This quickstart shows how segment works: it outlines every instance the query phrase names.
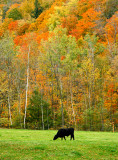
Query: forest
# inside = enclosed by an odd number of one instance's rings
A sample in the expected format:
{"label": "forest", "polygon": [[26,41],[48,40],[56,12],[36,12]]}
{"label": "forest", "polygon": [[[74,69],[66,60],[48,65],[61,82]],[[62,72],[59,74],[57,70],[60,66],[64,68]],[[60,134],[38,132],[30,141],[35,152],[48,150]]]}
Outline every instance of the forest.
{"label": "forest", "polygon": [[43,130],[48,129],[57,129],[61,127],[73,127],[77,130],[94,131],[118,131],[118,0],[1,0],[0,3],[0,128],[14,128],[35,129],[39,129]]}

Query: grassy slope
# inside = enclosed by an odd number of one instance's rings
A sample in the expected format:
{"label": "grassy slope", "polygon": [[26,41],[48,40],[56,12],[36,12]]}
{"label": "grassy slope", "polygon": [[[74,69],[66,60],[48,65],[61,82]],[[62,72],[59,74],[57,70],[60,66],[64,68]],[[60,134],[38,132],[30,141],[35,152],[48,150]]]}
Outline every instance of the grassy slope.
{"label": "grassy slope", "polygon": [[75,160],[79,159],[100,160],[118,160],[118,133],[96,132],[89,132],[75,131],[75,141],[70,141],[69,136],[66,141],[64,139],[62,142],[60,138],[55,141],[52,140],[54,135],[56,134],[56,131],[49,131],[27,130],[19,130],[11,129],[13,130],[4,129],[0,129],[0,160],[31,160],[38,160],[42,159],[47,160]]}

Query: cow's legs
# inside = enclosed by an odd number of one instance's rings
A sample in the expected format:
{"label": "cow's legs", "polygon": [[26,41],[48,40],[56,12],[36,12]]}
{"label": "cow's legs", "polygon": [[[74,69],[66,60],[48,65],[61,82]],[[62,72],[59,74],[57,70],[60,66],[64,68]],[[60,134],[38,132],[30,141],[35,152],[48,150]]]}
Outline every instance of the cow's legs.
{"label": "cow's legs", "polygon": [[60,138],[62,139],[60,140],[63,140],[63,138],[66,140],[65,136]]}
{"label": "cow's legs", "polygon": [[70,140],[72,140],[72,135],[71,133]]}
{"label": "cow's legs", "polygon": [[74,134],[72,134],[72,137],[74,141]]}
{"label": "cow's legs", "polygon": [[70,140],[73,138],[74,141],[74,134],[71,134],[71,136]]}

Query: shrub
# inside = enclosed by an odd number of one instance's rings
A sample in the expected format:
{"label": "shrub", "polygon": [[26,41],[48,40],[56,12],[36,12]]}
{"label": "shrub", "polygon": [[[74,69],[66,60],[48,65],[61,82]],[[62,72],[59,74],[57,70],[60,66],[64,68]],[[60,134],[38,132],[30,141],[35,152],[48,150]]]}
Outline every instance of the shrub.
{"label": "shrub", "polygon": [[0,127],[8,127],[9,125],[9,123],[8,118],[0,118]]}

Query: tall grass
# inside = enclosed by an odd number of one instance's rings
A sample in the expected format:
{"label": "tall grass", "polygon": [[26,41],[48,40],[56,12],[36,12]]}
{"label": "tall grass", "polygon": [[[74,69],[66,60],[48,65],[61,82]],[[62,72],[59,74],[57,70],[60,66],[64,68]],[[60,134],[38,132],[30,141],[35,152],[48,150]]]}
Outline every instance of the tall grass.
{"label": "tall grass", "polygon": [[118,133],[104,132],[91,132],[79,131],[75,131],[75,139],[74,141],[67,137],[66,140],[56,139],[58,140],[53,141],[53,137],[56,133],[58,131],[50,130],[26,130],[4,129],[0,129],[0,160],[80,160],[84,159],[93,160],[118,160]]}

